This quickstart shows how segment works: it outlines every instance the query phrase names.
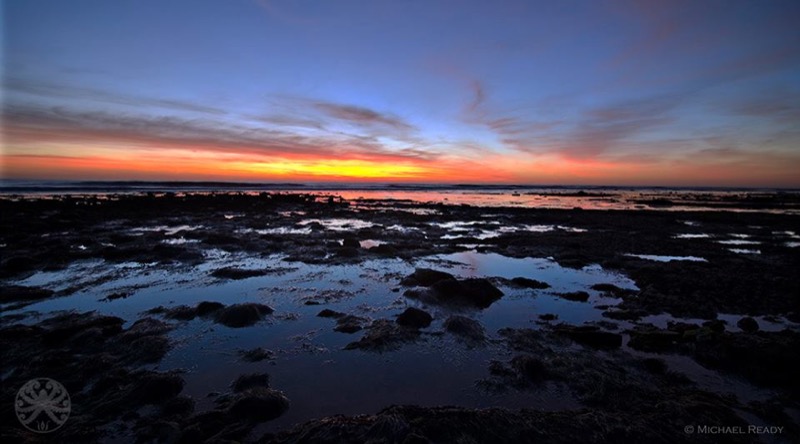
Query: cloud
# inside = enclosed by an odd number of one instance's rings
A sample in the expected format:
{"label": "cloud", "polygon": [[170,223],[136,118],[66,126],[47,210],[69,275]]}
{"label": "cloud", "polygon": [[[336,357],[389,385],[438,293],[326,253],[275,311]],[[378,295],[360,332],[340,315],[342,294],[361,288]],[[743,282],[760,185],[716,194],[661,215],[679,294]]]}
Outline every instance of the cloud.
{"label": "cloud", "polygon": [[137,107],[153,107],[176,111],[185,111],[215,115],[224,115],[228,113],[224,110],[219,108],[178,100],[153,98],[137,96],[133,96],[96,89],[63,84],[35,82],[12,78],[4,80],[3,85],[7,91],[32,95],[49,98],[60,98],[72,100],[86,100],[104,103],[109,103]]}
{"label": "cloud", "polygon": [[386,126],[398,130],[407,131],[411,131],[415,129],[414,127],[396,116],[385,114],[366,108],[352,105],[340,104],[328,102],[315,102],[314,107],[328,116],[360,126]]}
{"label": "cloud", "polygon": [[44,142],[63,143],[104,143],[111,146],[124,144],[150,148],[170,148],[199,149],[223,153],[244,153],[253,155],[295,157],[315,156],[323,158],[342,157],[346,158],[391,161],[414,161],[435,159],[437,154],[417,149],[388,149],[367,137],[359,137],[338,133],[331,133],[314,136],[300,135],[284,129],[268,128],[264,126],[241,124],[208,119],[190,119],[172,116],[151,116],[111,113],[100,111],[81,111],[55,107],[47,108],[31,106],[10,106],[3,110],[4,133],[8,144],[35,144]]}

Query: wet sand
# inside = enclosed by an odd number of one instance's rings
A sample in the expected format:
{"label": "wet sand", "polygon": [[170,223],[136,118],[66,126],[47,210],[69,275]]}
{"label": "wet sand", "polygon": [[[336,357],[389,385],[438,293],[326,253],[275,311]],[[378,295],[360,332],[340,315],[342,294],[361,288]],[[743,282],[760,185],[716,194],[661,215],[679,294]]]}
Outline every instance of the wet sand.
{"label": "wet sand", "polygon": [[70,391],[73,413],[57,435],[62,441],[145,442],[255,441],[260,442],[607,442],[654,440],[658,442],[715,442],[719,436],[684,433],[685,425],[783,427],[781,434],[725,436],[743,441],[790,442],[800,435],[800,387],[795,376],[800,360],[800,215],[795,214],[796,195],[649,195],[604,211],[609,194],[557,195],[566,208],[529,208],[524,205],[480,206],[454,201],[425,203],[408,199],[390,200],[370,196],[282,193],[154,193],[121,195],[0,198],[2,225],[2,430],[3,442],[37,442],[45,437],[25,431],[16,421],[13,400],[19,387],[34,376],[58,380]]}

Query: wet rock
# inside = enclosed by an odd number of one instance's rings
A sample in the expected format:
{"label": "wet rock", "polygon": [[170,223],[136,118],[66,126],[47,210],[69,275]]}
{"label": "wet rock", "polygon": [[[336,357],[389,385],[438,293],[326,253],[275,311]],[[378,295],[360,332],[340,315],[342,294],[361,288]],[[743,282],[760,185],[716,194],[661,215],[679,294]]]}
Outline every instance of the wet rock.
{"label": "wet rock", "polygon": [[625,309],[610,309],[603,312],[602,316],[617,320],[626,320],[635,321],[648,314],[645,310]]}
{"label": "wet rock", "polygon": [[361,246],[359,240],[353,237],[347,237],[342,240],[342,245],[343,247],[359,249]]}
{"label": "wet rock", "polygon": [[524,288],[537,289],[543,289],[550,288],[550,284],[533,279],[522,277],[514,277],[510,282],[515,286]]}
{"label": "wet rock", "polygon": [[93,329],[98,332],[103,337],[108,337],[120,333],[125,320],[118,317],[93,315],[88,317],[73,315],[66,315],[53,318],[47,322],[53,326],[48,331],[43,334],[42,339],[43,344],[51,346],[58,345],[70,339],[74,336],[87,330]]}
{"label": "wet rock", "polygon": [[409,286],[420,286],[429,287],[440,281],[448,279],[455,279],[452,275],[448,273],[430,269],[418,268],[413,273],[402,280],[400,285]]}
{"label": "wet rock", "polygon": [[513,358],[511,362],[511,367],[524,379],[531,382],[539,382],[545,379],[549,376],[545,363],[540,359],[531,355],[520,355]]}
{"label": "wet rock", "polygon": [[269,387],[269,375],[265,373],[254,373],[250,374],[241,375],[230,385],[234,392],[238,393],[254,387]]}
{"label": "wet rock", "polygon": [[669,321],[667,324],[667,328],[668,330],[683,334],[700,329],[699,325],[691,323]]}
{"label": "wet rock", "polygon": [[353,333],[362,330],[363,326],[368,320],[362,317],[351,315],[345,315],[338,318],[336,327],[333,329],[336,331],[346,333]]}
{"label": "wet rock", "polygon": [[331,318],[337,318],[337,319],[342,317],[346,314],[329,309],[324,309],[317,314],[318,317]]}
{"label": "wet rock", "polygon": [[642,329],[630,331],[630,340],[628,344],[631,348],[642,351],[655,352],[664,352],[673,349],[681,338],[681,334],[673,331],[657,329]]}
{"label": "wet rock", "polygon": [[348,258],[354,258],[360,256],[360,248],[352,247],[348,247],[344,246],[335,250],[335,254],[337,257]]}
{"label": "wet rock", "polygon": [[289,400],[282,392],[264,387],[253,387],[237,395],[226,412],[232,417],[239,419],[244,419],[255,422],[268,421],[279,417],[287,411],[289,407]]}
{"label": "wet rock", "polygon": [[173,329],[175,325],[153,318],[148,317],[137,320],[130,327],[120,335],[120,339],[128,339],[130,340],[144,336],[157,335],[161,335]]}
{"label": "wet rock", "polygon": [[154,363],[159,361],[165,356],[172,346],[168,338],[160,335],[146,335],[121,344],[128,350],[122,358],[122,362],[131,363],[139,362],[142,363]]}
{"label": "wet rock", "polygon": [[495,301],[502,297],[503,293],[498,289],[487,279],[477,278],[464,279],[466,280],[447,279],[441,280],[430,286],[430,288],[419,290],[407,290],[404,294],[408,297],[418,299],[430,303],[444,305],[467,306],[472,306],[478,308],[487,308]]}
{"label": "wet rock", "polygon": [[433,319],[431,315],[423,310],[413,307],[408,307],[404,312],[399,315],[396,321],[399,325],[415,328],[424,328],[429,326]]}
{"label": "wet rock", "polygon": [[546,313],[548,314],[542,314],[538,316],[540,320],[545,321],[552,321],[558,319],[558,315],[554,314]]}
{"label": "wet rock", "polygon": [[712,320],[703,322],[703,326],[707,328],[716,333],[721,333],[725,331],[725,327],[727,322],[723,320]]}
{"label": "wet rock", "polygon": [[204,301],[199,303],[196,307],[196,312],[197,316],[204,317],[212,314],[225,307],[223,303],[208,301]]}
{"label": "wet rock", "polygon": [[620,297],[630,292],[630,291],[621,288],[615,285],[607,283],[598,283],[600,284],[595,284],[590,287],[592,289],[604,293],[610,294],[616,297]]}
{"label": "wet rock", "polygon": [[272,351],[265,349],[261,347],[257,347],[249,350],[240,350],[239,354],[242,360],[249,362],[257,362],[272,358],[274,354]]}
{"label": "wet rock", "polygon": [[584,302],[588,301],[590,296],[588,292],[582,291],[575,291],[577,292],[557,293],[558,297],[572,301]]}
{"label": "wet rock", "polygon": [[135,389],[131,391],[131,396],[138,402],[146,404],[154,404],[163,402],[178,395],[182,390],[184,386],[184,381],[181,377],[174,373],[168,373],[146,372],[135,382]]}
{"label": "wet rock", "polygon": [[244,269],[232,267],[227,267],[218,269],[212,272],[211,275],[218,278],[238,280],[264,275],[268,273],[268,270],[248,269]]}
{"label": "wet rock", "polygon": [[375,254],[386,257],[395,257],[400,254],[399,250],[394,246],[387,244],[381,244],[369,249],[369,252]]}
{"label": "wet rock", "polygon": [[750,317],[743,317],[737,322],[737,326],[743,331],[749,333],[755,332],[759,330],[759,324],[754,318]]}
{"label": "wet rock", "polygon": [[187,416],[194,412],[195,404],[195,400],[188,396],[178,396],[165,402],[162,408],[162,415],[169,417],[170,416]]}
{"label": "wet rock", "polygon": [[563,325],[556,326],[555,331],[568,337],[575,342],[591,347],[600,349],[619,348],[622,344],[622,336],[619,334],[600,330],[599,327],[590,325],[578,326]]}
{"label": "wet rock", "polygon": [[161,306],[148,310],[144,313],[151,314],[160,314],[169,319],[182,320],[193,320],[197,315],[197,311],[195,307],[190,307],[186,305],[180,305],[174,307],[168,308]]}
{"label": "wet rock", "polygon": [[45,288],[33,287],[28,287],[21,285],[4,285],[0,287],[0,304],[6,304],[10,302],[31,302],[49,298],[49,297],[53,296],[53,291]]}
{"label": "wet rock", "polygon": [[242,304],[235,304],[227,307],[216,312],[214,321],[223,325],[234,328],[239,328],[252,325],[264,318],[264,316],[272,313],[273,309],[266,305],[254,303],[244,303]]}
{"label": "wet rock", "polygon": [[358,341],[348,344],[345,348],[346,350],[359,349],[371,351],[384,351],[394,349],[400,346],[402,343],[416,340],[420,334],[418,330],[401,326],[395,322],[384,319],[380,319],[372,322],[366,330],[366,334]]}
{"label": "wet rock", "polygon": [[483,326],[478,321],[459,315],[452,315],[445,320],[444,325],[445,330],[453,334],[470,341],[477,342],[483,341],[485,338],[485,332]]}

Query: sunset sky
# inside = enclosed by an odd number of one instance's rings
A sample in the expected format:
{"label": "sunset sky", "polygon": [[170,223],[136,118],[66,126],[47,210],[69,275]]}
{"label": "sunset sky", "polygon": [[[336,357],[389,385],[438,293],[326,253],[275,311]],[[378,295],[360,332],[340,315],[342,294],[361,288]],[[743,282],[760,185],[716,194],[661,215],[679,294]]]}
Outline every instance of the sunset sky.
{"label": "sunset sky", "polygon": [[2,9],[2,175],[3,179],[325,181],[636,185],[800,186],[800,0],[722,1],[701,0],[603,1],[448,1],[418,0],[308,1],[304,0],[70,1],[6,0]]}

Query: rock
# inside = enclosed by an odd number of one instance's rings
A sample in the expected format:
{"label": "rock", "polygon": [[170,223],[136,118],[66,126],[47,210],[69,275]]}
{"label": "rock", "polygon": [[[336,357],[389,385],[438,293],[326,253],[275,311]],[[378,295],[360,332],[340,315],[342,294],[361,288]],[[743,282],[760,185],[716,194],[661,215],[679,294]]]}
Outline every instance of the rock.
{"label": "rock", "polygon": [[336,256],[346,258],[351,258],[359,256],[360,252],[360,245],[358,248],[352,247],[343,246],[343,247],[336,249],[335,252]]}
{"label": "rock", "polygon": [[221,303],[217,302],[204,301],[199,303],[196,307],[196,314],[201,317],[209,315],[225,307],[225,305]]}
{"label": "rock", "polygon": [[750,317],[743,317],[737,322],[737,326],[743,331],[747,333],[757,332],[760,328],[758,322],[754,318]]}
{"label": "rock", "polygon": [[333,329],[336,331],[346,333],[353,333],[358,331],[362,329],[365,322],[367,322],[367,319],[358,316],[350,315],[346,315],[341,317],[337,319],[337,326]]}
{"label": "rock", "polygon": [[150,317],[146,317],[138,320],[129,328],[120,335],[120,339],[127,340],[132,340],[143,336],[158,335],[164,334],[174,328],[173,324],[167,323]]}
{"label": "rock", "polygon": [[262,304],[252,303],[244,303],[242,304],[235,304],[219,310],[215,313],[215,322],[219,323],[232,328],[238,328],[252,325],[264,318],[264,316],[273,312],[272,308]]}
{"label": "rock", "polygon": [[244,419],[255,422],[268,421],[279,417],[289,409],[289,400],[282,392],[264,387],[256,387],[247,390],[239,394],[231,404],[227,411],[229,415],[240,420]]}
{"label": "rock", "polygon": [[390,257],[394,257],[399,255],[399,252],[397,248],[391,245],[387,244],[381,244],[369,249],[369,252],[383,256]]}
{"label": "rock", "polygon": [[558,293],[557,295],[562,298],[572,301],[584,302],[588,301],[590,296],[587,292],[583,291],[575,291],[577,292]]}
{"label": "rock", "polygon": [[263,360],[272,358],[274,353],[261,347],[258,347],[253,349],[247,350],[240,350],[239,354],[244,361],[251,362],[258,362]]}
{"label": "rock", "polygon": [[551,287],[549,284],[536,280],[523,277],[514,277],[510,282],[514,285],[518,287],[528,288],[533,289],[543,289]]}
{"label": "rock", "polygon": [[324,309],[318,313],[317,316],[320,317],[331,318],[335,318],[337,319],[342,317],[346,314],[329,309]]}
{"label": "rock", "polygon": [[195,401],[191,397],[185,396],[177,396],[167,401],[162,408],[162,415],[167,416],[185,416],[190,414],[194,411],[195,405]]}
{"label": "rock", "polygon": [[232,267],[227,267],[225,268],[217,269],[210,274],[214,277],[237,280],[244,279],[252,277],[261,276],[267,273],[267,270],[249,269],[243,269]]}
{"label": "rock", "polygon": [[591,347],[603,349],[610,348],[619,348],[622,344],[622,335],[615,333],[602,331],[597,326],[579,326],[559,325],[555,331],[565,335],[577,343]]}
{"label": "rock", "polygon": [[423,310],[412,307],[408,307],[404,312],[399,315],[396,321],[399,325],[415,328],[424,328],[429,326],[433,319],[431,315]]}
{"label": "rock", "polygon": [[136,401],[146,404],[153,404],[165,401],[176,396],[182,391],[184,384],[184,380],[176,374],[172,373],[145,372],[135,383],[135,389],[130,393]]}
{"label": "rock", "polygon": [[590,287],[592,289],[603,293],[607,293],[617,297],[621,296],[628,292],[628,291],[617,286],[612,284],[604,283],[598,283],[600,284],[595,284]]}
{"label": "rock", "polygon": [[343,247],[354,248],[358,249],[362,247],[361,246],[359,240],[353,237],[348,237],[343,239],[342,244]]}
{"label": "rock", "polygon": [[540,359],[531,355],[520,355],[513,358],[511,362],[511,366],[520,376],[529,381],[534,382],[538,382],[547,378],[548,374],[546,367],[543,361]]}
{"label": "rock", "polygon": [[396,322],[384,319],[379,319],[370,324],[365,335],[358,341],[348,344],[345,348],[346,350],[361,349],[371,351],[383,351],[396,348],[402,343],[416,340],[420,334],[418,330],[398,325]]}
{"label": "rock", "polygon": [[448,273],[430,269],[418,268],[412,274],[402,280],[400,285],[409,286],[420,286],[429,287],[440,281],[448,279],[455,279],[452,275]]}
{"label": "rock", "polygon": [[725,331],[726,321],[722,320],[711,320],[709,321],[705,321],[702,325],[707,328],[708,328],[712,331],[717,333],[721,333]]}
{"label": "rock", "polygon": [[681,338],[681,334],[676,332],[657,329],[651,330],[634,330],[630,332],[630,340],[628,344],[631,348],[642,351],[655,352],[662,352],[670,350],[674,347]]}
{"label": "rock", "polygon": [[554,314],[548,314],[542,314],[538,316],[540,320],[545,321],[550,321],[558,319],[558,315]]}
{"label": "rock", "polygon": [[54,293],[52,290],[36,287],[13,285],[4,285],[0,287],[0,303],[21,302],[19,301],[30,302],[45,299],[51,297]]}
{"label": "rock", "polygon": [[254,373],[250,374],[240,375],[231,385],[234,392],[239,393],[254,387],[269,387],[269,375],[265,373]]}
{"label": "rock", "polygon": [[444,324],[445,330],[456,335],[468,340],[477,342],[485,340],[485,334],[483,326],[478,321],[459,315],[452,315],[445,320]]}
{"label": "rock", "polygon": [[645,310],[626,309],[610,309],[603,312],[602,316],[617,320],[637,320],[644,316],[648,314]]}
{"label": "rock", "polygon": [[421,291],[413,290],[409,290],[404,293],[406,296],[419,299],[430,303],[447,305],[470,306],[481,308],[486,308],[499,298],[504,294],[487,280],[483,279],[474,278],[460,281],[455,279],[447,279],[441,280],[434,284],[430,288]]}

